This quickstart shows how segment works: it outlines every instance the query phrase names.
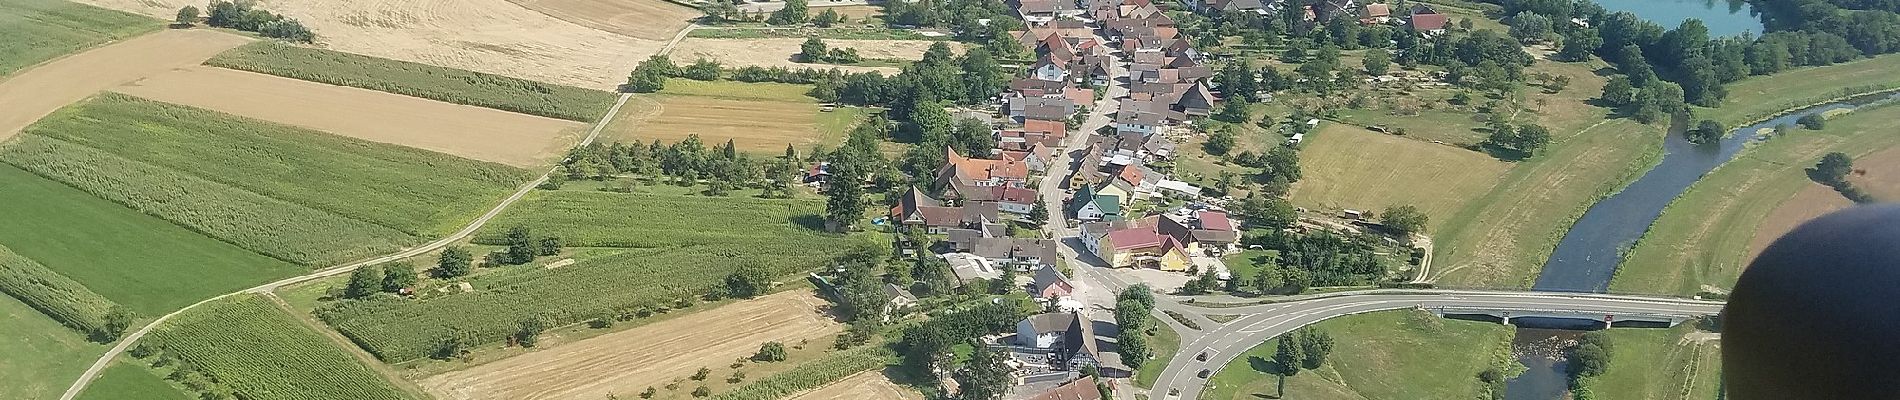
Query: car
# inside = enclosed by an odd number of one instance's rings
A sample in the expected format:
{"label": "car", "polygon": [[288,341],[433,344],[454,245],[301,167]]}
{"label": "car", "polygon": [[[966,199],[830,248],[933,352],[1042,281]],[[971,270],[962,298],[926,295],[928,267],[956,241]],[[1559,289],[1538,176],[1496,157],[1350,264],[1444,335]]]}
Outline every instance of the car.
{"label": "car", "polygon": [[1197,354],[1196,359],[1198,361],[1207,361],[1209,355],[1205,352],[1204,352]]}
{"label": "car", "polygon": [[1197,377],[1203,379],[1207,379],[1211,374],[1211,370],[1204,369],[1197,373]]}

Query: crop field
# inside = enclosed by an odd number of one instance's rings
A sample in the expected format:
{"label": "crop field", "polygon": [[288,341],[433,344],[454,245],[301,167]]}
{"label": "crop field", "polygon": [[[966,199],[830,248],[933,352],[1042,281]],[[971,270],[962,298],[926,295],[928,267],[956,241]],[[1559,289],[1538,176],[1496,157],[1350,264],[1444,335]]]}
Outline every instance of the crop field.
{"label": "crop field", "polygon": [[121,361],[108,366],[101,374],[88,384],[84,390],[77,396],[77,400],[113,400],[126,399],[159,400],[191,400],[187,396],[150,369],[138,364],[134,361]]}
{"label": "crop field", "polygon": [[1669,206],[1624,261],[1611,284],[1612,291],[1691,296],[1703,291],[1727,291],[1753,257],[1773,240],[1806,220],[1852,204],[1831,188],[1813,182],[1804,171],[1828,152],[1841,151],[1857,159],[1856,168],[1869,170],[1869,176],[1854,179],[1871,193],[1900,189],[1894,177],[1900,152],[1900,139],[1892,135],[1900,107],[1887,106],[1853,112],[1830,121],[1825,131],[1802,130],[1758,144],[1703,178]]}
{"label": "crop field", "polygon": [[1841,97],[1843,88],[1853,92],[1900,88],[1900,75],[1892,72],[1900,68],[1900,55],[1887,55],[1879,57],[1823,67],[1802,68],[1766,76],[1750,77],[1728,86],[1729,94],[1720,108],[1695,110],[1699,117],[1716,119],[1726,126],[1738,126],[1754,120],[1762,119],[1792,108],[1801,107]]}
{"label": "crop field", "polygon": [[[890,364],[895,356],[890,350],[882,346],[868,345],[828,355],[822,359],[800,365],[796,368],[767,377],[715,397],[718,400],[767,400],[780,398],[789,394],[822,387],[855,374],[870,374],[866,372]],[[901,395],[892,397],[877,397],[883,399],[915,397],[914,393],[907,396]],[[884,388],[886,394],[891,388]]]}
{"label": "crop field", "polygon": [[164,350],[247,399],[403,399],[408,398],[380,376],[317,333],[309,329],[258,294],[216,301],[180,315],[153,333]]}
{"label": "crop field", "polygon": [[1389,206],[1409,204],[1417,207],[1431,218],[1432,227],[1441,226],[1479,194],[1490,190],[1512,165],[1479,152],[1378,133],[1345,124],[1327,124],[1307,139],[1301,152],[1303,179],[1295,185],[1290,198],[1304,208],[1325,210],[1346,209],[1381,211]]}
{"label": "crop field", "polygon": [[246,37],[209,30],[167,30],[126,40],[56,60],[12,76],[0,82],[0,142],[12,137],[27,126],[60,108],[108,88],[175,68],[196,65],[218,53],[251,41]]}
{"label": "crop field", "polygon": [[788,400],[853,400],[869,398],[896,400],[924,400],[923,396],[914,390],[896,384],[880,371],[866,371],[790,398]]}
{"label": "crop field", "polygon": [[559,158],[584,132],[584,124],[559,119],[480,108],[370,90],[330,85],[249,72],[209,67],[196,67],[175,70],[111,90],[144,98],[202,108],[376,142],[408,146],[478,160],[526,168],[544,166]]}
{"label": "crop field", "polygon": [[[421,385],[439,399],[538,399],[603,398],[613,393],[625,398],[646,388],[664,386],[667,382],[691,375],[701,367],[712,368],[718,372],[705,383],[722,382],[733,370],[727,367],[735,359],[751,356],[764,342],[779,341],[790,346],[806,341],[818,341],[829,338],[844,329],[820,309],[828,303],[807,290],[781,292],[619,332],[565,344],[423,379]],[[754,379],[766,378],[754,368],[782,365],[790,362],[753,364],[740,368]],[[689,390],[700,382],[683,383]]]}
{"label": "crop field", "polygon": [[[300,20],[317,34],[319,45],[331,50],[515,77],[529,80],[604,90],[610,90],[625,82],[629,70],[664,46],[665,40],[632,37],[570,23],[504,0],[461,0],[450,2],[418,0],[363,1],[359,0],[316,0],[267,3],[263,9]],[[75,0],[80,2],[172,20],[177,10],[185,5],[206,6],[203,0]]]}
{"label": "crop field", "polygon": [[153,165],[131,160],[91,148],[37,135],[28,135],[0,149],[0,160],[46,178],[62,182],[96,196],[268,256],[303,265],[328,265],[387,252],[418,241],[415,237],[393,229],[254,193],[232,186]]}
{"label": "crop field", "polygon": [[67,326],[81,333],[100,332],[108,329],[107,317],[118,305],[78,283],[49,269],[32,260],[14,253],[0,245],[0,292],[27,304]]}
{"label": "crop field", "polygon": [[9,296],[0,295],[0,335],[0,354],[4,354],[4,362],[0,362],[0,398],[13,399],[56,399],[98,356],[106,351],[106,346],[88,342],[84,335],[76,333],[31,307]]}
{"label": "crop field", "polygon": [[637,38],[656,40],[670,40],[679,31],[685,28],[695,19],[704,15],[697,10],[662,0],[508,0],[523,7],[566,21],[587,27]]}
{"label": "crop field", "polygon": [[[1421,311],[1388,311],[1335,318],[1315,325],[1336,339],[1336,347],[1322,367],[1316,370],[1304,371],[1286,380],[1286,398],[1317,399],[1439,399],[1476,398],[1480,390],[1477,375],[1500,360],[1515,362],[1509,355],[1513,328],[1493,323],[1443,319]],[[1210,386],[1200,398],[1227,400],[1270,398],[1276,390],[1277,378],[1267,372],[1277,368],[1271,360],[1279,340],[1273,339],[1252,348],[1208,379]]]}
{"label": "crop field", "polygon": [[0,0],[0,20],[8,21],[0,26],[0,36],[8,39],[0,43],[0,78],[29,66],[113,40],[123,39],[156,30],[164,26],[160,21],[142,16],[60,0]]}
{"label": "crop field", "polygon": [[313,48],[300,47],[273,41],[265,41],[231,50],[207,61],[208,65],[262,73],[337,85],[369,89],[449,102],[583,122],[593,122],[606,113],[617,97],[606,91],[537,82],[497,75]]}
{"label": "crop field", "polygon": [[864,108],[840,107],[830,112],[822,112],[816,100],[804,95],[812,86],[774,83],[706,82],[674,79],[658,94],[633,96],[602,132],[604,141],[652,141],[673,142],[695,134],[710,145],[732,140],[741,151],[779,154],[789,144],[803,151],[815,145],[835,145],[842,142],[846,134],[865,114]]}
{"label": "crop field", "polygon": [[[796,55],[801,51],[800,46],[806,39],[797,38],[722,39],[704,38],[688,38],[677,45],[669,55],[677,64],[685,65],[701,58],[716,60],[728,66],[782,67],[794,69],[811,68],[823,70],[835,68],[849,72],[882,72],[889,76],[899,72],[899,68],[803,63],[796,61]],[[930,46],[938,42],[923,40],[867,40],[832,39],[824,41],[829,48],[855,48],[863,58],[869,60],[919,60]],[[960,52],[962,45],[952,42],[946,42],[955,51]]]}
{"label": "crop field", "polygon": [[[530,316],[550,317],[559,325],[579,322],[617,308],[650,305],[704,293],[741,265],[759,265],[780,276],[815,268],[838,255],[858,239],[815,232],[801,221],[816,221],[820,203],[809,200],[758,202],[752,199],[620,194],[574,191],[535,194],[488,224],[493,227],[527,226],[537,235],[572,236],[576,241],[599,240],[609,234],[657,238],[651,241],[614,244],[647,247],[586,259],[561,268],[518,271],[497,278],[473,280],[475,291],[417,301],[379,301],[346,303],[317,313],[328,323],[384,361],[393,363],[419,359],[431,354],[436,337],[456,329],[473,334],[483,343],[499,342],[514,331],[515,322]],[[594,202],[585,219],[555,206],[570,197]],[[697,215],[713,210],[732,217],[751,215],[761,220],[727,221]],[[756,214],[727,212],[739,208],[757,208]],[[665,227],[682,227],[696,234],[689,236]]]}
{"label": "crop field", "polygon": [[1693,324],[1684,324],[1672,329],[1639,328],[1633,329],[1613,329],[1606,331],[1612,345],[1611,355],[1604,374],[1598,377],[1589,388],[1598,398],[1640,400],[1721,399],[1721,346],[1718,334],[1693,330]]}
{"label": "crop field", "polygon": [[144,316],[158,316],[200,300],[307,270],[197,233],[164,220],[147,215],[9,165],[0,165],[0,205],[0,221],[0,243],[13,251],[79,283],[101,295]]}
{"label": "crop field", "polygon": [[458,228],[530,176],[526,171],[501,165],[474,161],[423,150],[371,142],[193,108],[108,93],[63,110],[28,129],[29,134],[48,137],[114,154],[126,159],[176,171],[265,196],[396,229],[412,235],[432,237]]}

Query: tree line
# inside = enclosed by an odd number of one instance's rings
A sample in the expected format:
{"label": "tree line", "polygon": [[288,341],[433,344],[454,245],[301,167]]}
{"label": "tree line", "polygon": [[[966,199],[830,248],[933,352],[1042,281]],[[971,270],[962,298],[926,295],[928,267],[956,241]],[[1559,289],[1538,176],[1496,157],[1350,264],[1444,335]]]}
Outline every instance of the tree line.
{"label": "tree line", "polygon": [[[297,42],[312,43],[317,36],[298,20],[256,8],[256,0],[244,0],[232,1],[219,0],[208,3],[203,21],[209,26],[256,32],[263,36]],[[201,11],[195,6],[185,6],[177,12],[174,22],[181,26],[189,26],[199,22]]]}
{"label": "tree line", "polygon": [[683,186],[704,183],[707,187],[705,195],[726,196],[733,190],[749,187],[763,189],[762,197],[771,198],[791,198],[791,186],[801,179],[802,163],[793,147],[788,144],[783,156],[775,157],[761,157],[737,151],[735,142],[730,139],[722,145],[710,148],[695,134],[678,141],[667,145],[657,139],[648,144],[617,142],[604,145],[598,142],[571,149],[560,165],[560,173],[551,176],[546,188],[558,189],[564,180],[592,179],[603,180],[623,175],[658,178],[662,183],[669,182]]}

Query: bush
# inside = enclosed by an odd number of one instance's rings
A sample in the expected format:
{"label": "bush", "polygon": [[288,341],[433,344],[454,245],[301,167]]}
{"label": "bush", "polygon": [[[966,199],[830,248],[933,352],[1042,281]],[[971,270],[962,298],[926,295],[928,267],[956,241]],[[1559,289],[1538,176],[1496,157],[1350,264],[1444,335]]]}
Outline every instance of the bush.
{"label": "bush", "polygon": [[783,344],[776,341],[763,343],[760,349],[752,358],[754,360],[768,362],[773,362],[784,361],[787,357],[787,353]]}
{"label": "bush", "polygon": [[1825,128],[1826,122],[1826,118],[1819,113],[1811,113],[1798,118],[1797,123],[1803,127],[1810,130],[1820,130]]}

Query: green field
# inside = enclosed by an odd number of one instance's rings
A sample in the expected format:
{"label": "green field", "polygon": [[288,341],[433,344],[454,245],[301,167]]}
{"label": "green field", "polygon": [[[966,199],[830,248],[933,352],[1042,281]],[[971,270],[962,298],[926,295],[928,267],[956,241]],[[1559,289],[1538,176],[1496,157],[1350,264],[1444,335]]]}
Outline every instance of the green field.
{"label": "green field", "polygon": [[1594,383],[1587,386],[1597,399],[1642,400],[1720,399],[1721,377],[1721,351],[1718,336],[1711,333],[1695,331],[1691,324],[1686,324],[1670,329],[1613,329],[1607,331],[1612,347],[1610,360],[1604,374],[1595,378]]}
{"label": "green field", "polygon": [[129,399],[158,400],[187,400],[192,399],[148,368],[128,361],[122,361],[111,365],[92,381],[86,387],[78,396],[78,400],[110,400]]}
{"label": "green field", "polygon": [[96,358],[107,350],[105,346],[87,342],[84,336],[72,331],[25,304],[7,296],[0,297],[0,336],[0,353],[5,362],[0,362],[0,398],[34,400],[56,399]]}
{"label": "green field", "polygon": [[837,107],[825,112],[818,101],[806,94],[814,87],[809,85],[763,82],[753,83],[730,81],[700,81],[676,78],[669,80],[664,90],[657,93],[633,96],[621,109],[619,113],[603,130],[602,142],[627,141],[646,143],[657,140],[667,143],[679,141],[696,134],[709,146],[719,145],[730,139],[740,151],[766,155],[781,155],[788,144],[803,153],[816,146],[829,147],[843,142],[846,134],[873,111],[863,107]]}
{"label": "green field", "polygon": [[273,198],[184,173],[132,160],[102,151],[43,136],[27,135],[18,141],[0,149],[0,160],[126,206],[259,253],[302,265],[330,265],[389,252],[420,240],[398,230]]}
{"label": "green field", "polygon": [[261,41],[230,50],[210,60],[205,64],[337,85],[382,91],[462,104],[591,123],[603,116],[616,101],[616,94],[604,91],[544,83],[503,76],[291,45],[275,41]]}
{"label": "green field", "polygon": [[1795,69],[1771,75],[1750,77],[1728,86],[1729,94],[1720,108],[1695,110],[1699,117],[1716,119],[1726,126],[1738,126],[1753,121],[1764,119],[1794,108],[1799,108],[1839,98],[1846,94],[1862,93],[1877,90],[1900,88],[1900,75],[1893,72],[1900,69],[1900,55],[1888,55],[1831,66]]}
{"label": "green field", "polygon": [[30,66],[107,42],[127,38],[159,29],[164,26],[160,21],[143,16],[60,0],[0,0],[0,38],[7,38],[0,41],[0,76],[6,76]]}
{"label": "green field", "polygon": [[[65,108],[27,128],[26,134],[51,138],[116,155],[127,160],[174,171],[263,196],[395,229],[414,236],[436,237],[459,228],[531,176],[527,171],[497,164],[474,161],[413,148],[370,142],[199,109],[108,93]],[[76,183],[85,187],[98,182]]]}
{"label": "green field", "polygon": [[92,291],[81,284],[55,272],[32,260],[14,253],[5,247],[0,245],[0,292],[19,300],[80,333],[109,335],[94,339],[102,341],[117,337],[117,327],[111,327],[107,317],[120,306]]}
{"label": "green field", "polygon": [[816,200],[771,200],[562,190],[534,193],[490,224],[481,238],[514,226],[529,226],[535,236],[558,236],[568,243],[622,247],[571,249],[575,264],[549,269],[532,266],[505,267],[468,278],[474,292],[434,296],[418,301],[392,299],[335,303],[318,311],[319,317],[386,362],[402,362],[426,357],[432,352],[437,338],[459,329],[484,343],[500,341],[515,330],[517,320],[534,316],[550,317],[558,325],[580,322],[620,308],[654,305],[704,293],[741,265],[757,265],[783,275],[816,268],[845,250],[855,239],[814,231],[823,204]]}
{"label": "green field", "polygon": [[1167,362],[1178,352],[1181,345],[1179,334],[1158,318],[1150,317],[1148,322],[1151,326],[1158,327],[1155,335],[1149,337],[1149,346],[1155,358],[1143,365],[1136,373],[1135,381],[1136,385],[1141,387],[1152,388],[1155,382],[1166,367]]}
{"label": "green field", "polygon": [[47,180],[9,165],[0,165],[0,205],[0,221],[0,244],[86,286],[93,291],[146,316],[160,315],[200,300],[305,271],[305,269],[239,248],[53,181]]}
{"label": "green field", "polygon": [[310,330],[262,296],[249,295],[217,301],[179,316],[153,333],[166,352],[193,366],[245,399],[404,399],[408,397],[390,383],[316,332]]}
{"label": "green field", "polygon": [[[1359,127],[1341,124],[1326,124],[1303,143],[1301,166],[1304,179],[1295,185],[1290,197],[1296,205],[1313,210],[1353,209],[1380,212],[1390,206],[1413,204],[1430,217],[1431,228],[1447,225],[1457,211],[1470,205],[1477,195],[1490,190],[1513,165],[1475,151],[1374,132]],[[1427,234],[1437,231],[1428,228]]]}
{"label": "green field", "polygon": [[1702,291],[1705,285],[1721,289],[1731,288],[1748,262],[1753,239],[1771,212],[1812,183],[1804,170],[1829,152],[1838,151],[1857,157],[1900,145],[1900,138],[1893,135],[1900,112],[1900,107],[1884,106],[1850,113],[1831,120],[1824,131],[1800,131],[1756,145],[1703,178],[1669,206],[1624,261],[1611,283],[1611,291],[1692,296]]}
{"label": "green field", "polygon": [[[1492,323],[1442,319],[1422,311],[1391,311],[1341,317],[1314,325],[1330,334],[1337,342],[1325,365],[1316,370],[1303,370],[1286,381],[1287,398],[1310,399],[1476,399],[1482,387],[1477,375],[1502,359],[1509,360],[1512,327]],[[1250,349],[1209,379],[1210,385],[1201,398],[1220,400],[1248,400],[1274,397],[1278,377],[1264,372],[1273,370],[1272,356],[1279,342],[1275,339]]]}

